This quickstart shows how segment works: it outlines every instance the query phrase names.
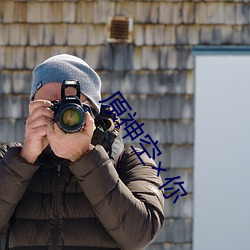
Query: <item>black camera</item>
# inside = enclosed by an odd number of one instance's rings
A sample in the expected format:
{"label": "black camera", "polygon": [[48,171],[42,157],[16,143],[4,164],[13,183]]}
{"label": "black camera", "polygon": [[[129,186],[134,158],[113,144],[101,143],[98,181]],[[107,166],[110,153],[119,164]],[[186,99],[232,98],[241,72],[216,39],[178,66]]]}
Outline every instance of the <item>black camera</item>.
{"label": "black camera", "polygon": [[[92,114],[90,106],[85,104],[81,102],[80,97],[80,86],[78,81],[74,80],[66,80],[62,83],[61,92],[61,101],[52,101],[52,105],[50,108],[54,111],[55,115],[55,120],[60,128],[65,132],[72,133],[80,131],[84,126],[85,125],[86,115],[85,113],[88,112]],[[70,87],[75,89],[76,91],[76,95],[66,95],[66,89]]]}

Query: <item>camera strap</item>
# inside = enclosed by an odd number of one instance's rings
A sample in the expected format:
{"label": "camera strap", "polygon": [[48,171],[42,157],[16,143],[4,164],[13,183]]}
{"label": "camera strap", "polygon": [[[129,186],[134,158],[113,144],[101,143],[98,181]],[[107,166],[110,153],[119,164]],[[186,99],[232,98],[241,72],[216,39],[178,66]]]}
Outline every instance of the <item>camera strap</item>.
{"label": "camera strap", "polygon": [[102,118],[100,114],[99,113],[95,113],[95,118],[98,123],[102,128],[104,132],[103,131],[104,139],[106,142],[108,146],[108,150],[109,158],[114,160],[111,154],[112,154],[112,147],[111,138],[112,140],[111,134]]}

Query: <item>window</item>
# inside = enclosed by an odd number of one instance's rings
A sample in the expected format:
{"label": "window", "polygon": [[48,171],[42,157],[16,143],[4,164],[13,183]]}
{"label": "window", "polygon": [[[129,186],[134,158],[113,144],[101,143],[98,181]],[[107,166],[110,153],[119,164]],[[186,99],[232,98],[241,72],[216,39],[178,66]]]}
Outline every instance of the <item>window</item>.
{"label": "window", "polygon": [[195,121],[194,170],[194,219],[193,242],[193,250],[218,250],[225,249],[229,250],[242,249],[240,250],[249,249],[250,243],[250,218],[249,214],[250,208],[250,201],[249,197],[250,189],[250,48],[243,47],[227,48],[213,48],[199,47],[194,50],[196,60],[195,71]]}

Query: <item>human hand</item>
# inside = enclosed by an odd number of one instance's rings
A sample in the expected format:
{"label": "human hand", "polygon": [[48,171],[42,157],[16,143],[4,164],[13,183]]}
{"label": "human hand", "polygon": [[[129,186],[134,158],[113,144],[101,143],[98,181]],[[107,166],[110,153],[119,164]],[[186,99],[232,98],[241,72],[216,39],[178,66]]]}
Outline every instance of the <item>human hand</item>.
{"label": "human hand", "polygon": [[75,162],[77,160],[91,148],[91,140],[93,135],[94,129],[94,120],[88,112],[86,112],[86,119],[84,128],[80,131],[75,133],[66,133],[62,131],[56,123],[52,124],[50,123],[47,127],[47,138],[49,142],[50,146],[53,151],[57,156],[65,159],[69,159],[71,162]]}
{"label": "human hand", "polygon": [[49,144],[48,140],[46,136],[47,132],[47,125],[53,126],[54,115],[53,111],[49,107],[51,106],[51,102],[46,100],[34,100],[29,105],[29,115],[26,121],[25,131],[25,135],[23,147],[21,151],[21,155],[28,163],[34,164],[37,158],[41,153],[47,146]]}

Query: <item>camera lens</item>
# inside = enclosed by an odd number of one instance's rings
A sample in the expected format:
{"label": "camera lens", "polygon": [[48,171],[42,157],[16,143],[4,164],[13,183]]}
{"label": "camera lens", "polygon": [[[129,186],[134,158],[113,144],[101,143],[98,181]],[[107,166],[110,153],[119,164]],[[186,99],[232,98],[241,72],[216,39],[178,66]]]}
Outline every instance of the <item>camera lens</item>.
{"label": "camera lens", "polygon": [[75,132],[80,131],[83,126],[85,122],[85,113],[81,106],[80,106],[77,104],[66,104],[62,106],[61,106],[56,115],[55,119],[61,129],[66,132],[71,132],[71,133]]}

